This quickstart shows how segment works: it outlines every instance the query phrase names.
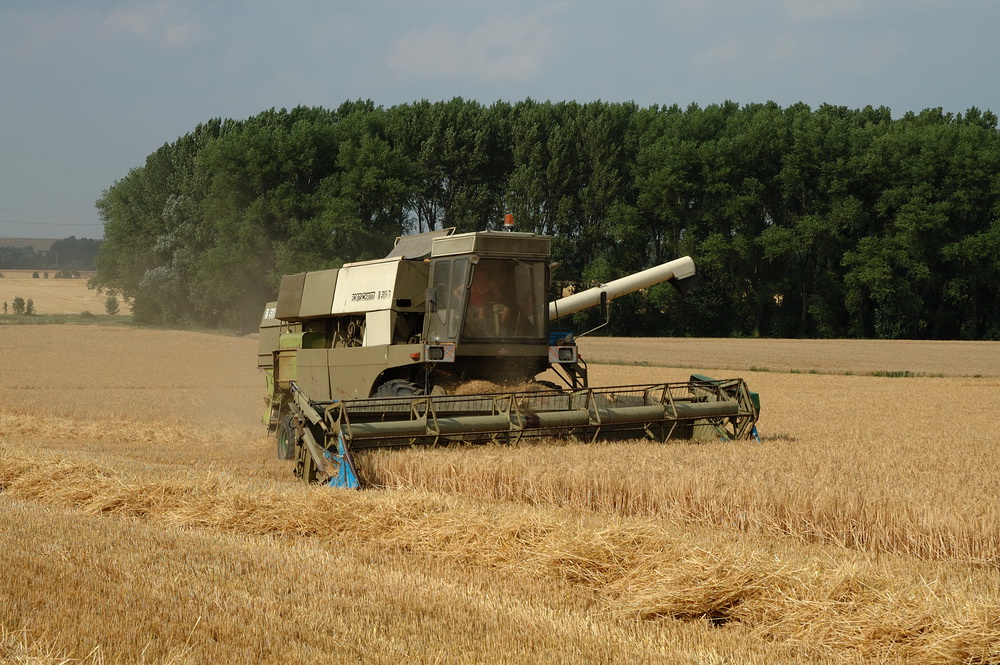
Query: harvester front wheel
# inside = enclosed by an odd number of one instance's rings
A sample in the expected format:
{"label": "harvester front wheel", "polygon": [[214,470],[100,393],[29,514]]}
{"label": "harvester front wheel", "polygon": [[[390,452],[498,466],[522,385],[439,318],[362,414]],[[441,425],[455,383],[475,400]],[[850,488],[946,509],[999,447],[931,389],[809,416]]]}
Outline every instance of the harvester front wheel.
{"label": "harvester front wheel", "polygon": [[293,416],[286,416],[279,421],[276,440],[277,440],[277,457],[281,460],[289,460],[294,459],[295,455],[296,439],[296,433],[292,421]]}
{"label": "harvester front wheel", "polygon": [[375,393],[374,397],[408,397],[421,395],[425,394],[424,390],[416,384],[410,381],[403,379],[392,379],[380,385]]}

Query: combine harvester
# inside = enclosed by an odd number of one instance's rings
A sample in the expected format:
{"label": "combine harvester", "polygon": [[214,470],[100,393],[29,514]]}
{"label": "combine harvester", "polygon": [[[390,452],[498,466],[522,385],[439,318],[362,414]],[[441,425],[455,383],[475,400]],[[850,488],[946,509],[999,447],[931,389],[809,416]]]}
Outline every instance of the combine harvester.
{"label": "combine harvester", "polygon": [[[571,437],[586,441],[636,438],[671,439],[744,439],[756,436],[759,401],[741,379],[718,380],[694,374],[688,382],[592,388],[572,332],[550,327],[563,316],[599,305],[606,319],[609,300],[666,280],[683,292],[693,286],[696,266],[688,256],[549,303],[551,237],[529,233],[488,231],[451,235],[451,229],[398,238],[393,251],[384,259],[348,264],[342,268],[283,276],[277,301],[267,304],[260,328],[258,366],[268,379],[268,431],[276,436],[279,458],[295,460],[295,474],[304,481],[351,488],[360,486],[350,452],[365,448],[483,442],[516,443],[527,437]],[[535,378],[551,369],[564,385]]]}

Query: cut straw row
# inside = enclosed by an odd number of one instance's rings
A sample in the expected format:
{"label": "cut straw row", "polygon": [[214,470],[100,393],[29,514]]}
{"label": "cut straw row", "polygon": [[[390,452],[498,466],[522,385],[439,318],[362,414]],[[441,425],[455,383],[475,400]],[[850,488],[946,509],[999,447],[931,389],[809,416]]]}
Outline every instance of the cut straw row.
{"label": "cut straw row", "polygon": [[623,619],[701,621],[716,625],[736,623],[766,638],[857,653],[866,658],[898,658],[925,663],[1000,662],[1000,624],[996,595],[962,596],[962,602],[949,600],[947,593],[924,582],[896,575],[860,559],[817,563],[784,561],[737,544],[706,551],[684,537],[670,537],[656,521],[580,514],[552,508],[522,507],[414,492],[352,492],[315,488],[252,487],[218,476],[189,481],[149,479],[127,480],[100,466],[63,462],[48,463],[5,452],[0,454],[0,500],[23,500],[70,508],[89,514],[119,515],[187,527],[287,538],[309,538],[335,546],[346,539],[372,546],[448,559],[509,574],[557,579],[592,591],[610,615]]}

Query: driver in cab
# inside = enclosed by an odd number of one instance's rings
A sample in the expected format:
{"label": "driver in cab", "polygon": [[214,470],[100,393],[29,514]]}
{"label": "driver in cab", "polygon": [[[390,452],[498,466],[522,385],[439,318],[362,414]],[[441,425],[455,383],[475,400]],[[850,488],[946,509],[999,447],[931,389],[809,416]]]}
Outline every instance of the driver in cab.
{"label": "driver in cab", "polygon": [[508,332],[512,311],[510,305],[505,302],[505,294],[501,272],[493,262],[483,261],[476,266],[469,295],[467,323],[466,330],[468,335],[482,337],[502,336]]}

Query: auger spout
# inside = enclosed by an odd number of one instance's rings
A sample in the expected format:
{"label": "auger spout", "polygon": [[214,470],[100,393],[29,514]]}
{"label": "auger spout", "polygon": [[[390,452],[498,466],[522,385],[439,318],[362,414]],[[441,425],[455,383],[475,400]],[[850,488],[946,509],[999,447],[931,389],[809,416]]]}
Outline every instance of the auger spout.
{"label": "auger spout", "polygon": [[644,288],[669,280],[684,293],[692,288],[696,272],[694,262],[688,255],[671,261],[554,301],[549,303],[549,322],[555,321],[560,318],[600,304],[601,294],[605,293],[608,301]]}

